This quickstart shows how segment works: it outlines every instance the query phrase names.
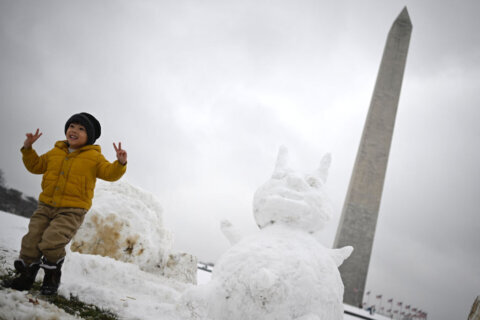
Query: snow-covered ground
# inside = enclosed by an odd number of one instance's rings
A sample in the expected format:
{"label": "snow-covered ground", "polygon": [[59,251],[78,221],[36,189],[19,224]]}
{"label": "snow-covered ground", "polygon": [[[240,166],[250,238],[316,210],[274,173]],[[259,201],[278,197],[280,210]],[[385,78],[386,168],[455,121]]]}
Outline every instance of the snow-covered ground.
{"label": "snow-covered ground", "polygon": [[[134,264],[117,261],[111,258],[94,255],[82,254],[68,251],[63,269],[62,282],[58,293],[67,297],[71,294],[76,295],[80,300],[108,309],[126,319],[177,319],[181,319],[181,311],[176,309],[177,302],[182,292],[191,285],[143,271]],[[31,319],[32,313],[39,314],[39,310],[46,315],[58,313],[59,319],[65,319],[63,312],[47,303],[36,305],[30,302],[28,294],[17,292],[13,290],[1,290],[0,295],[0,314],[7,319]],[[5,274],[5,268],[12,266],[13,261],[17,256],[21,238],[27,230],[28,219],[0,211],[0,249],[4,258],[1,262],[0,272]],[[43,275],[40,271],[37,280],[41,279]]]}
{"label": "snow-covered ground", "polygon": [[355,320],[369,318],[373,320],[391,320],[391,318],[379,314],[375,314],[371,315],[368,311],[359,309],[359,308],[354,307],[345,304],[344,307],[345,312],[344,316],[344,320]]}
{"label": "snow-covered ground", "polygon": [[[142,271],[136,265],[118,261],[105,257],[77,253],[69,251],[65,262],[62,283],[58,293],[67,297],[71,294],[77,296],[83,301],[110,310],[118,315],[123,319],[140,319],[144,320],[153,319],[185,319],[185,311],[178,301],[182,293],[192,285]],[[9,290],[0,290],[0,314],[2,319],[79,319],[65,313],[64,311],[49,303],[41,301],[37,304],[28,293]],[[4,274],[7,267],[11,267],[18,254],[18,250],[22,236],[26,233],[29,219],[0,211],[0,273]],[[206,284],[210,279],[210,272],[198,271],[198,284]],[[365,311],[361,311],[356,308],[345,306],[346,310],[372,317]],[[389,319],[375,314],[374,319],[378,320]],[[358,318],[345,314],[344,319],[349,320]],[[44,274],[40,271],[37,280],[41,279]]]}

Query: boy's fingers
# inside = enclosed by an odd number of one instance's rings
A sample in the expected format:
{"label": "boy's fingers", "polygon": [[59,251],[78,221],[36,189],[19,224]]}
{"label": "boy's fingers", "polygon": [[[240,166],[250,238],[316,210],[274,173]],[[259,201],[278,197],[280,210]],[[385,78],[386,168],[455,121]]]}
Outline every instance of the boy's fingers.
{"label": "boy's fingers", "polygon": [[121,146],[121,142],[118,143],[118,148],[114,142],[113,144],[114,148],[118,155],[119,154],[121,153],[124,152],[124,150],[122,150]]}

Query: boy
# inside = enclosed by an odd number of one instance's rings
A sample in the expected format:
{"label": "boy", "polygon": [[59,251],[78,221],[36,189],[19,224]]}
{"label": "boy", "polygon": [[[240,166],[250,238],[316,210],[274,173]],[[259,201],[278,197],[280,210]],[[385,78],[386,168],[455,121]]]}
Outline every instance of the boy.
{"label": "boy", "polygon": [[40,294],[51,295],[56,293],[60,283],[62,265],[66,254],[65,247],[70,241],[84,220],[84,216],[91,206],[94,193],[96,178],[111,181],[119,180],[126,171],[127,153],[121,147],[121,142],[117,145],[113,144],[116,152],[117,160],[113,163],[108,162],[101,153],[100,146],[92,144],[100,137],[101,127],[97,119],[88,113],[83,112],[72,115],[65,124],[66,141],[57,141],[54,148],[42,156],[38,156],[31,145],[42,135],[37,128],[35,134],[28,133],[22,149],[23,161],[28,171],[37,174],[43,174],[42,185],[42,192],[39,197],[39,205],[30,220],[28,233],[23,237],[19,259],[15,260],[14,265],[17,272],[17,277],[3,282],[4,286],[19,290],[28,290],[32,287],[37,273],[41,266],[45,272]]}

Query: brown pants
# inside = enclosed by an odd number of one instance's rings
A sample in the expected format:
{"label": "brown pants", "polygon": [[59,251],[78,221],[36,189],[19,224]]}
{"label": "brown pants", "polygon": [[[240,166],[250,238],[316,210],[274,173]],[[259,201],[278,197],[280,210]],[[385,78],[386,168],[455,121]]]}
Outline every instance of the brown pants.
{"label": "brown pants", "polygon": [[28,233],[23,237],[21,246],[20,257],[24,262],[28,264],[39,261],[42,255],[50,262],[55,263],[66,256],[65,247],[73,237],[83,222],[87,210],[82,208],[58,208],[52,207],[40,202],[37,209],[32,216],[30,220]]}

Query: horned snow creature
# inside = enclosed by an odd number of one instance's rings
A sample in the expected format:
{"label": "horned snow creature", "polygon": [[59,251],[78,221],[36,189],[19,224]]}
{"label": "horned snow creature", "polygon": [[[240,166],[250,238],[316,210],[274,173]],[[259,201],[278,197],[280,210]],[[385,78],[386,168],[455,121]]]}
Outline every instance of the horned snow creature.
{"label": "horned snow creature", "polygon": [[328,154],[322,159],[319,169],[309,174],[300,174],[287,167],[287,148],[281,147],[272,178],[256,191],[253,202],[254,216],[260,232],[242,238],[228,221],[222,222],[222,230],[233,246],[222,255],[214,268],[211,281],[207,284],[193,288],[185,293],[183,300],[192,318],[219,320],[231,319],[248,320],[291,320],[343,320],[343,295],[344,289],[338,267],[352,253],[352,246],[333,250],[325,247],[316,240],[315,233],[322,229],[331,217],[331,210],[324,188],[331,160]]}

